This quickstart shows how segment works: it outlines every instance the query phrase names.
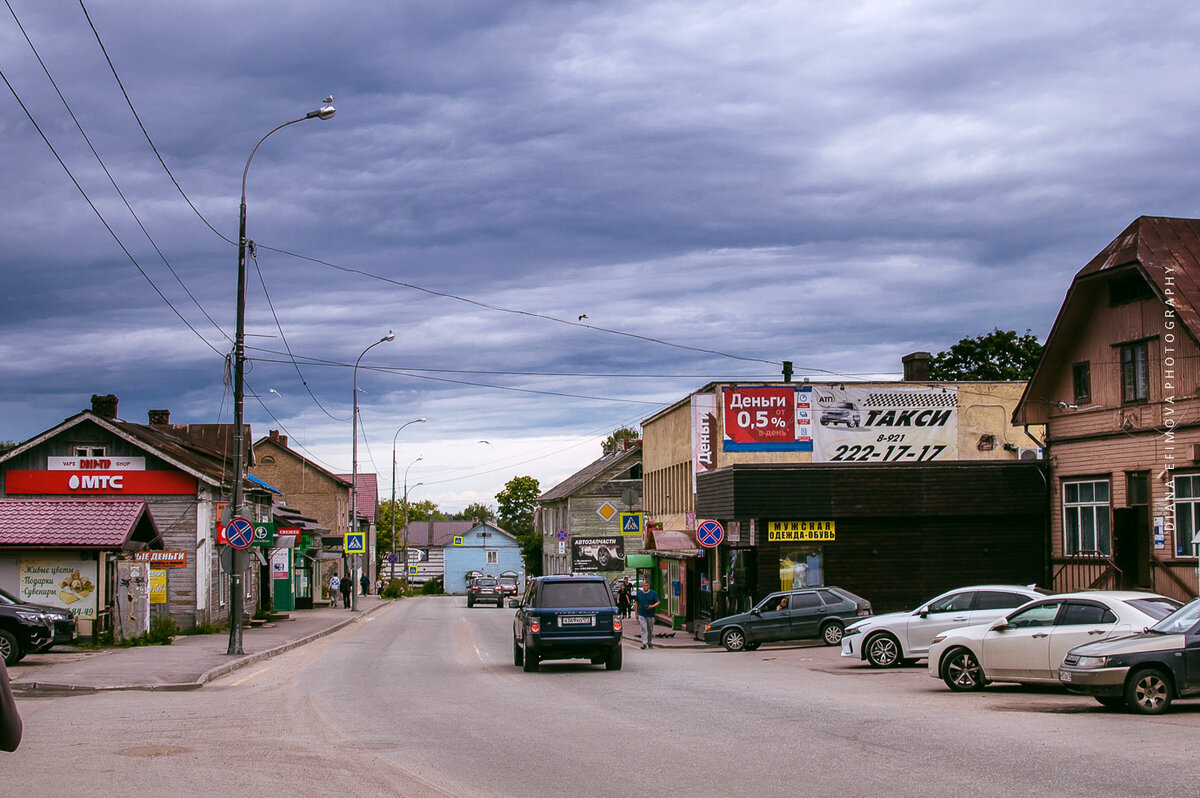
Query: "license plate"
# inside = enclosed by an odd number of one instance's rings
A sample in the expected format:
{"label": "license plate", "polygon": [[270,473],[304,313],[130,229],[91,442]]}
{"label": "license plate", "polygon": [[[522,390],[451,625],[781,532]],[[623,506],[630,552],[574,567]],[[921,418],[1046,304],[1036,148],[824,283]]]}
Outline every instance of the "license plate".
{"label": "license plate", "polygon": [[1072,672],[1060,671],[1060,680],[1064,682],[1072,682]]}
{"label": "license plate", "polygon": [[578,625],[595,626],[595,616],[564,616],[559,619],[560,626]]}

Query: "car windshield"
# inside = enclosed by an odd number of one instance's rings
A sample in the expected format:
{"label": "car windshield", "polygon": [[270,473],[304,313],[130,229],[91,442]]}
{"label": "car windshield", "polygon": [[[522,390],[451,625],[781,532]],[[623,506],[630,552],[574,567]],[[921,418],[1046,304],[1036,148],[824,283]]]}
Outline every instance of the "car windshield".
{"label": "car windshield", "polygon": [[1169,634],[1178,634],[1186,632],[1200,621],[1200,599],[1196,599],[1176,611],[1150,628],[1154,631]]}
{"label": "car windshield", "polygon": [[491,578],[476,578],[473,583],[478,586],[493,586],[497,584],[496,580]]}
{"label": "car windshield", "polygon": [[1166,598],[1148,598],[1146,599],[1134,599],[1126,602],[1130,605],[1150,616],[1156,620],[1164,619],[1179,609],[1181,605],[1177,602]]}
{"label": "car windshield", "polygon": [[540,593],[540,605],[545,608],[596,607],[612,606],[605,583],[600,581],[587,581],[585,582],[547,582],[542,585]]}

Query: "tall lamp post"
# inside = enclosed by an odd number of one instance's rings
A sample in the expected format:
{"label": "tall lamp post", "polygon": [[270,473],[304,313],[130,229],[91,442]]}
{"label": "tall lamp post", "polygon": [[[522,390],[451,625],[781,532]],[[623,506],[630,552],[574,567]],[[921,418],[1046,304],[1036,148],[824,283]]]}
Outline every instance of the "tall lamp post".
{"label": "tall lamp post", "polygon": [[[364,349],[356,361],[353,373],[353,401],[352,422],[353,432],[352,455],[352,504],[351,527],[354,532],[358,532],[357,497],[357,418],[358,414],[357,393],[357,369],[363,357],[375,346],[395,339],[394,331],[390,330],[387,334],[380,339]],[[366,577],[371,554],[369,536],[364,534],[364,552],[361,556],[365,576]],[[356,610],[356,598],[358,585],[352,583],[350,594],[351,598],[351,611]]]}
{"label": "tall lamp post", "polygon": [[[396,559],[396,535],[395,512],[396,488],[396,443],[399,433],[407,426],[414,423],[424,423],[427,419],[423,417],[403,423],[395,433],[393,441],[393,454],[391,510],[391,578],[394,578],[394,574]],[[407,561],[404,567],[407,572]]]}
{"label": "tall lamp post", "polygon": [[[251,151],[243,172],[239,220],[237,305],[234,353],[234,453],[231,515],[241,515],[243,511],[243,487],[246,448],[243,430],[245,343],[246,274],[246,253],[248,241],[246,231],[247,208],[246,201],[246,181],[251,162],[258,148],[271,135],[284,127],[311,119],[329,120],[337,111],[331,104],[333,99],[331,94],[322,107],[309,112],[304,116],[279,125],[262,137]],[[231,577],[230,632],[227,655],[242,655],[242,622],[243,602],[240,567],[244,561],[244,552],[234,549]]]}
{"label": "tall lamp post", "polygon": [[[422,454],[405,469],[404,480],[404,520],[402,557],[404,561],[405,566],[402,578],[403,591],[407,594],[408,584],[408,557],[407,553],[408,533],[408,493],[409,487],[407,483],[407,474],[409,469],[418,461],[424,458]],[[424,484],[425,483],[417,483],[414,488]]]}

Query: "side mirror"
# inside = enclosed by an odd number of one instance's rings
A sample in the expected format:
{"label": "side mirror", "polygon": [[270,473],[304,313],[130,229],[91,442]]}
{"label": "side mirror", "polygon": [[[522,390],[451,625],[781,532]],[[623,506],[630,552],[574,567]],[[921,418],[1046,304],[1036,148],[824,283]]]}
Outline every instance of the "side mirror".
{"label": "side mirror", "polygon": [[930,610],[927,606],[921,608],[914,613],[922,618],[926,618],[930,614]]}
{"label": "side mirror", "polygon": [[509,600],[508,603],[509,608],[520,608],[520,601],[514,598]]}
{"label": "side mirror", "polygon": [[1009,627],[1008,618],[1002,617],[993,622],[990,626],[990,630],[998,631],[1003,630]]}
{"label": "side mirror", "polygon": [[756,607],[750,611],[751,616],[752,615],[761,615],[761,609]]}

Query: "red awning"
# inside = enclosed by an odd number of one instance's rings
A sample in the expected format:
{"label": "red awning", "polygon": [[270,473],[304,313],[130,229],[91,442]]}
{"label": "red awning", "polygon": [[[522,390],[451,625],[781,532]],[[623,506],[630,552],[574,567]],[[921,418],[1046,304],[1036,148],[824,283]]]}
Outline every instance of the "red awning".
{"label": "red awning", "polygon": [[685,531],[669,530],[659,530],[649,533],[650,541],[647,550],[662,551],[695,551],[699,546],[691,533]]}
{"label": "red awning", "polygon": [[0,546],[15,548],[77,548],[123,550],[139,550],[150,547],[162,548],[161,537],[144,499],[119,497],[98,497],[89,499],[66,498],[0,498]]}

